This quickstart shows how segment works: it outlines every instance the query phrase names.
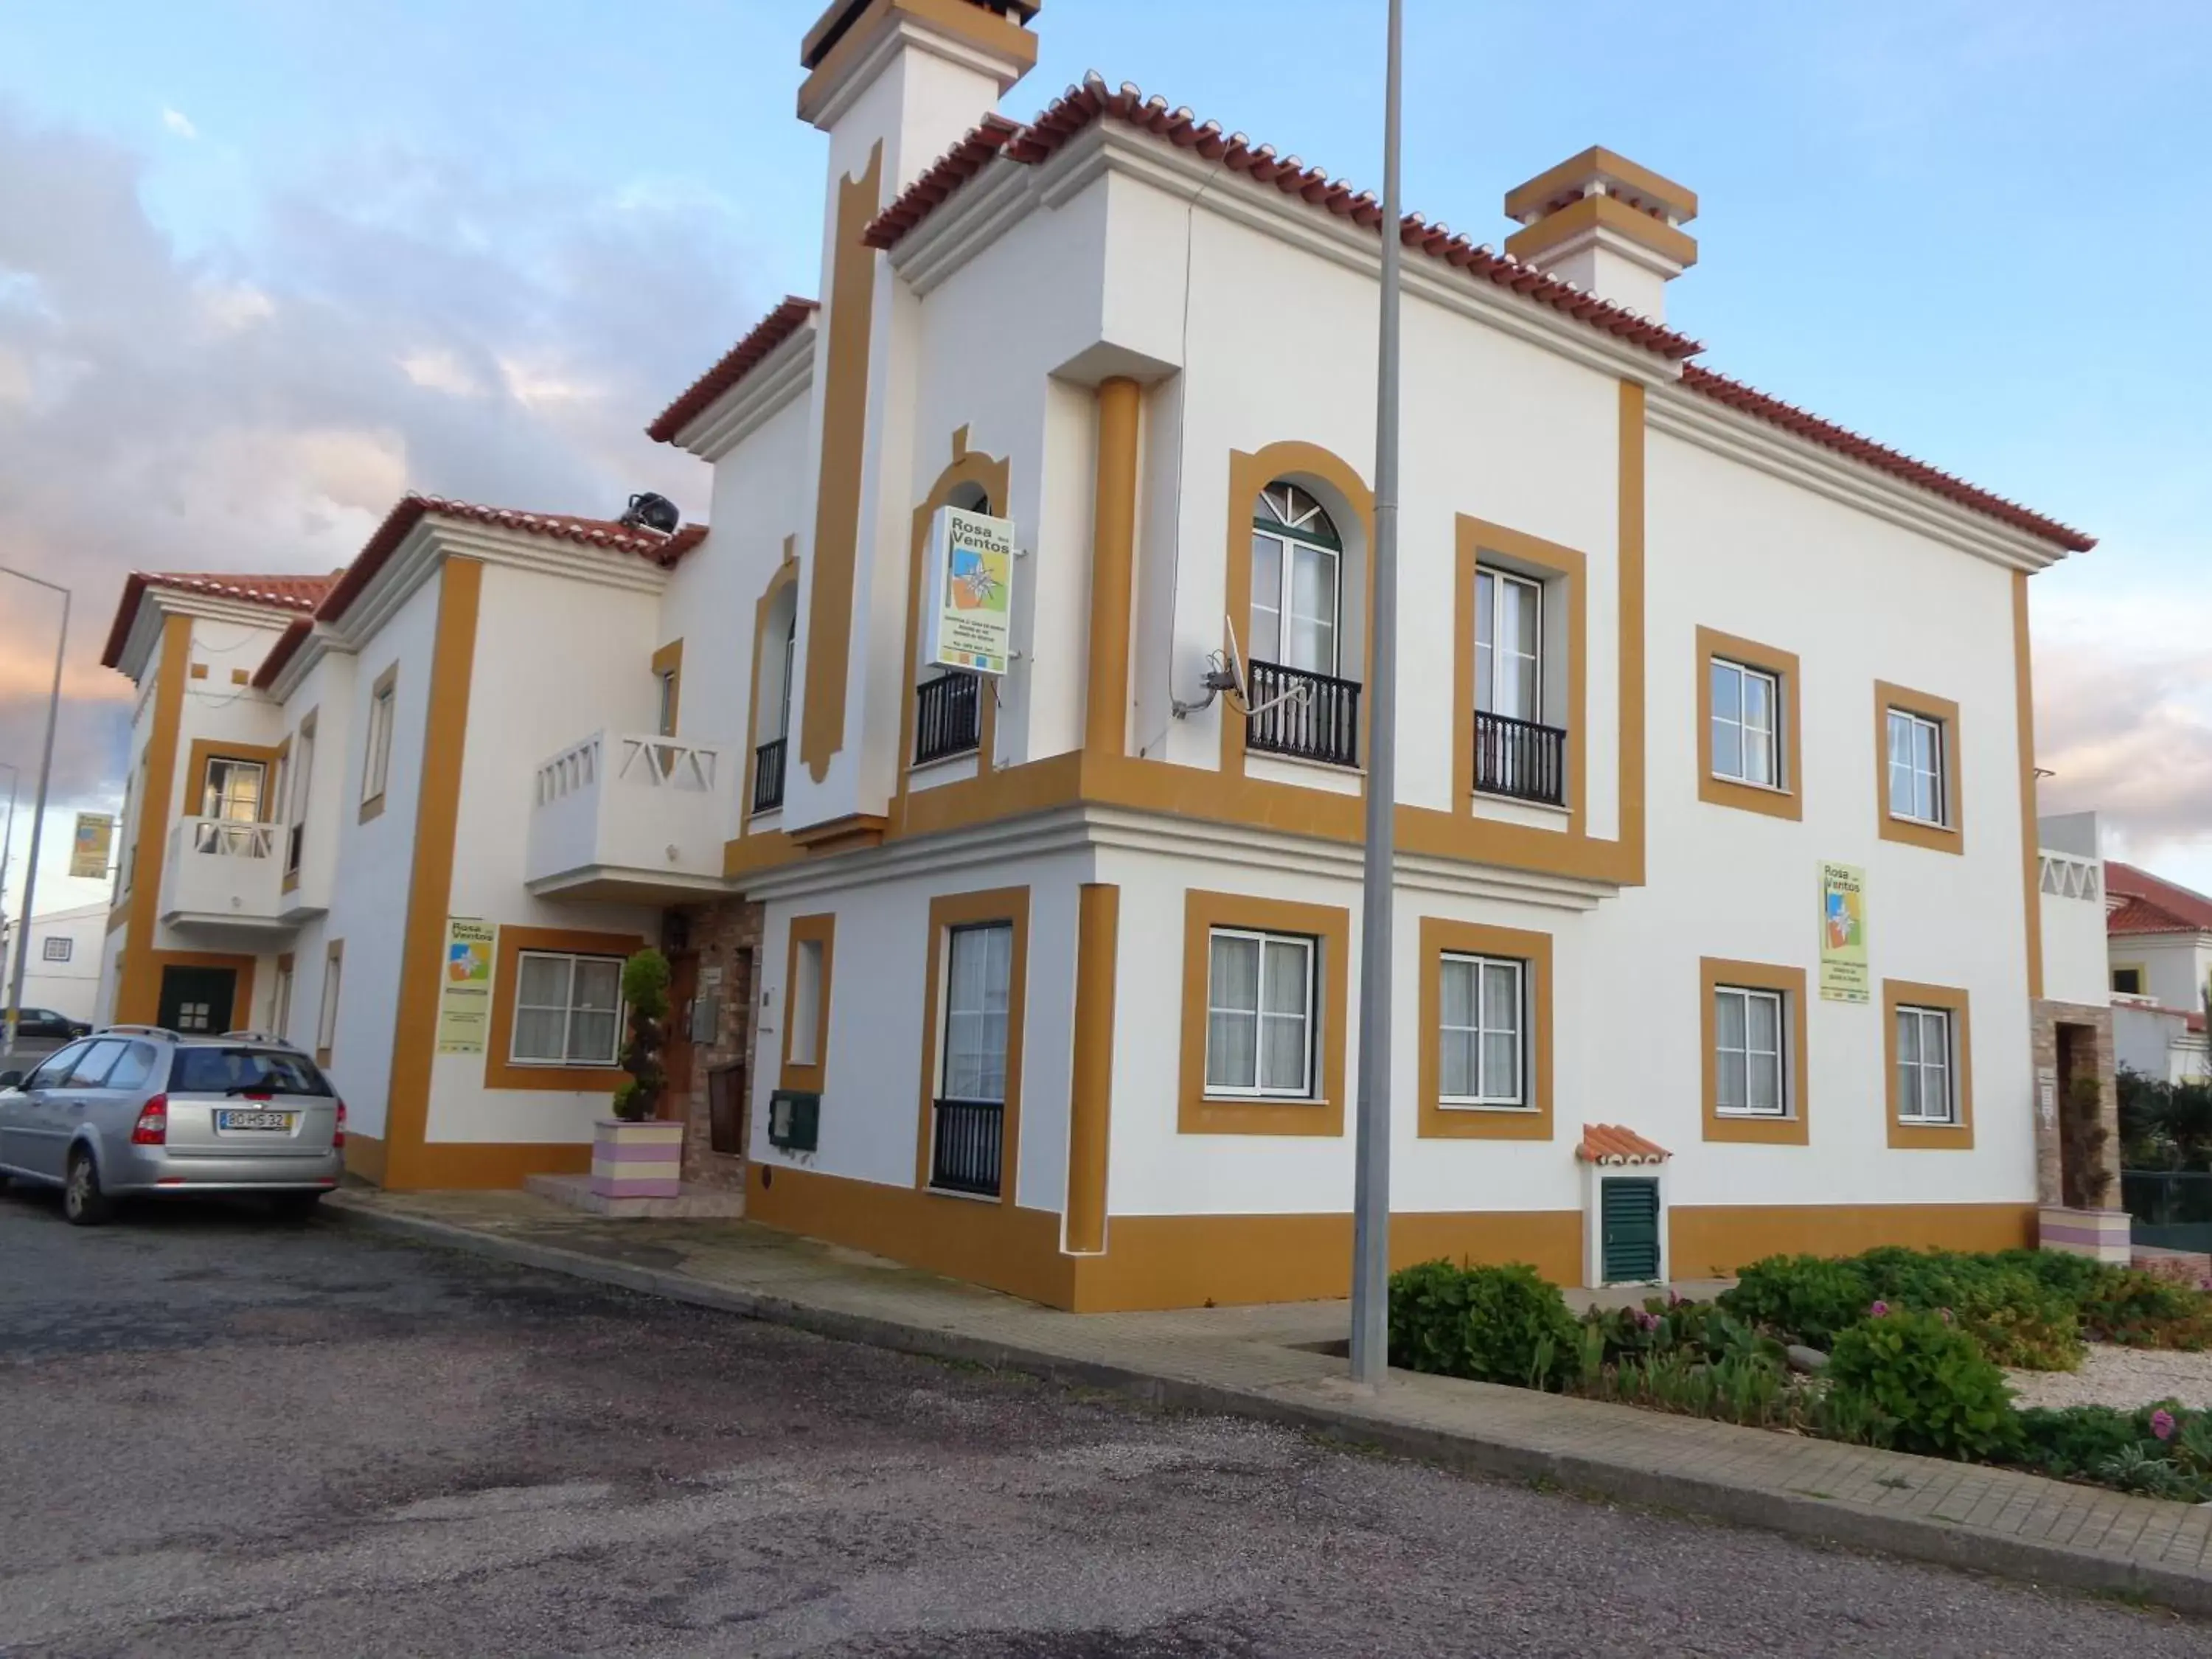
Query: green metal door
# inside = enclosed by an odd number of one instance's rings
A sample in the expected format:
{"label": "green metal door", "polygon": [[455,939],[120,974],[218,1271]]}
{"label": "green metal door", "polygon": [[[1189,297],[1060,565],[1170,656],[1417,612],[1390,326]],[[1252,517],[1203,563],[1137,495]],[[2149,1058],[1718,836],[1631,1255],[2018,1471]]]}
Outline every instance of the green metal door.
{"label": "green metal door", "polygon": [[1661,1269],[1658,1182],[1653,1179],[1607,1179],[1601,1181],[1601,1206],[1602,1277],[1607,1283],[1648,1281],[1658,1279]]}

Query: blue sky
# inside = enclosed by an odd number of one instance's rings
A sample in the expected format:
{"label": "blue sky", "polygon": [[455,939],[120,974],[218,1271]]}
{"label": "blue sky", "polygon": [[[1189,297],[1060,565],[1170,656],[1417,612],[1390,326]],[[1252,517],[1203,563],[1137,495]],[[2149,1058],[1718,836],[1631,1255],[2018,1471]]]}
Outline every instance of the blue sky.
{"label": "blue sky", "polygon": [[[823,141],[791,117],[797,45],[817,0],[397,0],[311,8],[281,0],[0,8],[0,452],[14,431],[49,446],[15,496],[0,453],[0,535],[34,568],[70,568],[81,595],[64,793],[90,805],[113,798],[122,690],[91,661],[129,566],[329,568],[401,487],[598,511],[645,483],[703,508],[704,476],[641,436],[642,422],[784,291],[814,291]],[[2212,6],[1870,0],[1849,6],[1408,3],[1407,205],[1492,241],[1505,188],[1595,141],[1695,188],[1701,264],[1672,287],[1669,319],[1708,343],[1706,362],[2100,535],[2099,550],[2035,581],[2043,760],[2057,769],[2051,805],[2106,806],[2137,856],[2212,888],[2212,606],[2202,572],[2212,515],[2212,331],[2200,295],[2212,258]],[[1023,118],[1087,69],[1128,80],[1364,185],[1378,185],[1382,0],[1048,0],[1038,70],[1006,100]],[[33,617],[0,607],[0,760],[35,753],[22,665],[41,653]],[[83,494],[30,488],[62,466],[114,510],[89,545],[75,518]]]}

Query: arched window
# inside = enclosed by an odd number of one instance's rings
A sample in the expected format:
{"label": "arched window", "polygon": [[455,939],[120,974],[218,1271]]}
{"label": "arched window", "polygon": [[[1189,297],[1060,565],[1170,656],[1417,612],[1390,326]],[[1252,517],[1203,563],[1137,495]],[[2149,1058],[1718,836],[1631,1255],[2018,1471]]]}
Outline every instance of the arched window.
{"label": "arched window", "polygon": [[1297,485],[1279,479],[1262,489],[1254,508],[1249,651],[1253,659],[1334,677],[1340,672],[1340,619],[1343,543],[1334,523],[1318,500]]}

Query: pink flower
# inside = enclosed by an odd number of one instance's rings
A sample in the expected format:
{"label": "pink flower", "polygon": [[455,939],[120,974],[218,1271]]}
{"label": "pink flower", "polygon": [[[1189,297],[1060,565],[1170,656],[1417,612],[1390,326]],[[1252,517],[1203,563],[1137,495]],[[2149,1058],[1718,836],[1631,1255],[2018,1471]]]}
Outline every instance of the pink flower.
{"label": "pink flower", "polygon": [[1876,1300],[1871,1305],[1869,1311],[1872,1317],[1878,1318],[1887,1317],[1890,1310],[1887,1301]]}
{"label": "pink flower", "polygon": [[1683,1305],[1685,1299],[1675,1291],[1669,1289],[1667,1299],[1667,1304],[1670,1309]]}
{"label": "pink flower", "polygon": [[1947,1308],[1939,1310],[1943,1322],[1947,1325],[1951,1325],[1954,1322],[1952,1311]]}
{"label": "pink flower", "polygon": [[2170,1441],[2176,1431],[2176,1420],[2170,1412],[2161,1408],[2154,1412],[2150,1419],[2150,1427],[2154,1437],[2161,1442]]}
{"label": "pink flower", "polygon": [[1638,1310],[1636,1314],[1637,1322],[1641,1328],[1647,1332],[1656,1330],[1661,1322],[1659,1316],[1646,1310]]}

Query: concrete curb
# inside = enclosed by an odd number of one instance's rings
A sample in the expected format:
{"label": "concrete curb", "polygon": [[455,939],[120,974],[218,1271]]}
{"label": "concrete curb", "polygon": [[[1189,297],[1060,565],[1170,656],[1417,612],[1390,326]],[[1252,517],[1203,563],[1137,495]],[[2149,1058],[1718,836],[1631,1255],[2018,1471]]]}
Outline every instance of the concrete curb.
{"label": "concrete curb", "polygon": [[2039,1540],[2004,1536],[1919,1516],[1871,1511],[1817,1498],[1623,1465],[1412,1425],[1341,1406],[1188,1380],[1014,1346],[951,1330],[854,1314],[430,1219],[346,1204],[342,1198],[324,1211],[349,1225],[853,1342],[931,1358],[1014,1370],[1055,1382],[1109,1389],[1158,1407],[1261,1420],[1446,1468],[1527,1482],[1547,1481],[1573,1492],[1982,1573],[2028,1584],[2141,1600],[2197,1616],[2212,1617],[2212,1578]]}

